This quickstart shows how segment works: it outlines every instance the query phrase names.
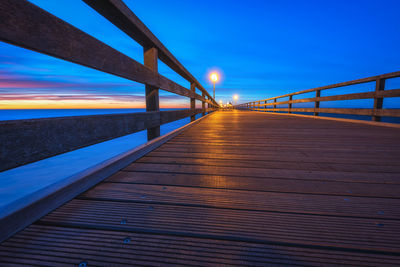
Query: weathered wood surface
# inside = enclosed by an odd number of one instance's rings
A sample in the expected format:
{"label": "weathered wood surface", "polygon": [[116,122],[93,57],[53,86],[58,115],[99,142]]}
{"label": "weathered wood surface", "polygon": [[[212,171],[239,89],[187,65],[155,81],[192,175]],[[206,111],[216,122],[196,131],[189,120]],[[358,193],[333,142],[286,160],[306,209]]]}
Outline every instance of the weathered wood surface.
{"label": "weathered wood surface", "polygon": [[84,262],[90,265],[114,266],[135,264],[156,265],[291,265],[333,266],[338,265],[374,266],[395,265],[400,261],[400,129],[334,121],[242,111],[216,112],[148,154],[4,242],[0,247],[0,261],[5,264],[74,265]]}

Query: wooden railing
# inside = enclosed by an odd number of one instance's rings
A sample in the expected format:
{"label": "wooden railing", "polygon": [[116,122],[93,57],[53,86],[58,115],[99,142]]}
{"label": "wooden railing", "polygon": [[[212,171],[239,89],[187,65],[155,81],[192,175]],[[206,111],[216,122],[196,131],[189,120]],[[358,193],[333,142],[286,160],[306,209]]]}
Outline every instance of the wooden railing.
{"label": "wooden railing", "polygon": [[[309,89],[279,96],[241,104],[235,106],[235,108],[248,110],[272,112],[303,113],[313,113],[314,116],[318,116],[322,113],[371,116],[373,121],[380,121],[382,117],[400,117],[400,108],[392,109],[383,109],[383,99],[391,97],[400,97],[400,89],[385,90],[385,80],[400,77],[400,71],[366,78],[325,86]],[[373,91],[358,93],[352,93],[340,95],[325,96],[321,96],[321,91],[331,89],[347,86],[360,84],[370,82],[375,82],[375,90]],[[327,101],[354,100],[358,100],[359,99],[374,99],[373,107],[369,108],[320,108],[320,102]],[[309,102],[314,102],[314,108],[292,108],[293,104],[300,103],[306,103]],[[314,92],[316,97],[299,99],[293,99],[293,96]],[[278,108],[279,105],[288,105],[288,108]],[[288,101],[276,101],[282,98],[288,98]]]}
{"label": "wooden railing", "polygon": [[[0,139],[2,146],[0,150],[0,171],[93,144],[146,129],[150,140],[160,135],[160,125],[190,116],[193,122],[196,114],[209,112],[218,107],[217,103],[196,79],[191,74],[165,47],[124,3],[120,0],[83,0],[90,6],[133,39],[143,47],[144,64],[140,63],[60,19],[31,3],[25,0],[0,0],[0,40],[15,45],[98,70],[137,82],[145,84],[146,112],[133,114],[103,115],[62,118],[26,120],[7,122],[0,122]],[[190,110],[164,111],[159,111],[159,89],[190,98]],[[158,58],[190,83],[190,90],[184,87],[158,73]],[[202,101],[202,109],[196,109],[195,105],[196,100]],[[201,91],[201,95],[196,93],[196,87]]]}

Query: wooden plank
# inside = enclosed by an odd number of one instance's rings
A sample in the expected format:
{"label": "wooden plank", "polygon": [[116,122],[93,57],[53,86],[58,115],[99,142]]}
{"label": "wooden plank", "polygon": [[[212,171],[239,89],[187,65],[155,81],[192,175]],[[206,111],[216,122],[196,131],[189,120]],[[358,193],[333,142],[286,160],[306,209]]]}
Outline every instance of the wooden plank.
{"label": "wooden plank", "polygon": [[[78,265],[83,259],[87,260],[88,265],[105,266],[119,266],[148,264],[161,265],[173,264],[178,265],[227,265],[231,266],[240,265],[263,266],[288,265],[301,263],[310,266],[320,266],[353,265],[374,266],[386,264],[395,265],[399,260],[399,256],[377,255],[353,252],[341,252],[318,249],[271,245],[198,238],[161,235],[149,235],[131,232],[111,231],[33,225],[11,239],[2,245],[1,263],[9,262],[26,264],[34,258],[43,265],[54,265],[54,261],[59,264]],[[124,243],[127,238],[131,238],[128,243]],[[33,250],[35,254],[26,253]]]}
{"label": "wooden plank", "polygon": [[[348,158],[351,154],[355,156],[359,155],[364,158],[372,156],[363,154],[365,153],[371,153],[375,151],[372,146],[363,146],[359,143],[340,148],[336,150],[334,145],[328,146],[323,149],[319,149],[318,144],[310,144],[298,145],[294,143],[287,142],[288,145],[276,143],[259,145],[259,148],[254,147],[248,150],[255,153],[258,149],[263,149],[265,150],[260,152],[260,155],[268,155],[281,149],[283,153],[290,153],[291,150],[298,155],[303,154],[304,156],[308,156],[338,154],[338,157],[346,157],[346,153],[349,153]],[[187,142],[183,143],[172,143],[165,146],[162,149],[173,151],[173,150],[180,151],[201,152],[207,150],[198,143],[192,143],[193,146],[188,146]],[[209,147],[215,150],[216,149],[221,148],[220,153],[237,153],[246,146],[258,144],[232,144],[232,146],[226,146],[226,143],[210,143],[206,142]],[[387,158],[387,157],[400,156],[400,152],[395,150],[389,145],[382,145],[382,148],[376,150],[377,155]]]}
{"label": "wooden plank", "polygon": [[[261,160],[264,156],[268,157],[273,156],[282,148],[282,152],[275,156],[275,159],[280,160],[284,160],[285,157],[292,156],[310,158],[322,157],[323,158],[334,158],[335,156],[345,158],[358,157],[369,162],[374,158],[369,154],[364,154],[373,152],[373,148],[365,149],[362,151],[355,151],[350,148],[348,149],[344,148],[335,152],[334,148],[320,151],[316,148],[308,148],[290,149],[290,147],[277,146],[275,147],[268,147],[264,150],[260,150],[256,148],[248,149],[249,153],[259,153],[259,157]],[[168,152],[177,152],[200,153],[207,153],[208,148],[200,146],[181,146],[169,144],[158,149],[158,151]],[[221,154],[236,154],[241,153],[242,147],[217,146],[209,145],[212,150],[210,153]],[[398,158],[399,152],[392,150],[380,151],[376,151],[376,155],[385,160],[389,161],[391,166],[396,160],[396,155]]]}
{"label": "wooden plank", "polygon": [[35,119],[7,121],[0,122],[0,140],[2,145],[0,149],[0,159],[2,163],[0,167],[0,171],[12,168],[49,157],[98,143],[143,130],[154,127],[190,116],[195,112],[195,114],[202,113],[201,109],[193,110],[183,110],[152,112],[98,115]]}
{"label": "wooden plank", "polygon": [[328,170],[349,171],[353,170],[353,165],[355,170],[359,168],[363,169],[366,172],[372,171],[379,172],[398,172],[399,166],[396,160],[391,161],[386,159],[361,158],[355,157],[351,158],[329,157],[322,157],[318,156],[314,157],[300,157],[287,155],[287,156],[277,159],[276,157],[276,153],[270,154],[268,157],[266,154],[260,159],[259,155],[247,154],[238,154],[204,153],[176,152],[155,150],[148,156],[178,158],[205,159],[211,160],[213,163],[216,160],[234,160],[236,165],[243,166],[237,162],[249,163],[249,166],[256,166],[261,165],[270,168],[275,168],[283,165],[288,169]]}
{"label": "wooden plank", "polygon": [[193,97],[199,100],[206,100],[201,96],[196,94],[163,76],[158,74],[136,61],[80,30],[25,0],[5,0],[0,2],[0,16],[2,19],[2,25],[0,28],[0,40],[15,45],[95,69],[131,80],[137,82],[153,86],[180,95],[188,97]]}
{"label": "wooden plank", "polygon": [[154,151],[137,161],[137,162],[148,163],[177,164],[181,165],[185,164],[207,166],[229,166],[253,168],[272,169],[282,169],[320,171],[349,172],[380,173],[400,173],[400,167],[393,162],[393,165],[367,164],[354,163],[350,162],[346,159],[343,159],[342,163],[322,162],[317,162],[313,159],[308,162],[302,161],[297,161],[296,158],[291,161],[287,159],[280,161],[274,157],[269,157],[272,159],[261,159],[255,156],[253,160],[237,157],[229,159],[224,155],[206,154],[207,156],[184,153],[162,152]]}
{"label": "wooden plank", "polygon": [[400,183],[398,173],[374,173],[352,172],[317,171],[278,169],[269,169],[249,168],[230,166],[231,167],[217,166],[204,166],[200,167],[196,165],[183,165],[161,164],[149,164],[136,162],[131,165],[126,167],[124,171],[144,172],[148,171],[152,172],[156,170],[161,173],[169,173],[173,174],[177,173],[184,174],[220,175],[230,176],[230,175],[246,177],[271,178],[307,180],[320,181],[324,180],[333,181],[361,182],[368,183],[373,183],[378,180],[383,183],[391,183],[396,184]]}
{"label": "wooden plank", "polygon": [[[190,205],[195,206],[241,210],[268,211],[298,214],[297,213],[346,217],[356,217],[397,220],[400,216],[400,196],[394,196],[398,199],[388,198],[356,197],[350,192],[350,196],[336,195],[305,194],[269,192],[238,190],[232,190],[225,188],[223,191],[218,188],[200,187],[191,186],[191,187],[119,183],[114,182],[112,183],[103,183],[86,192],[80,196],[80,199],[86,199],[111,201],[119,201],[143,203],[157,203],[188,206]],[[383,190],[379,192],[380,196],[386,196],[386,191],[391,191],[391,185],[386,185],[387,190]],[[348,185],[342,182],[342,192],[348,191]],[[230,178],[226,177],[226,186],[229,187],[230,182]],[[365,184],[358,184],[359,187],[366,188]],[[330,187],[329,183],[324,187]],[[400,189],[397,185],[397,193]],[[374,190],[375,194],[379,193]]]}
{"label": "wooden plank", "polygon": [[197,88],[198,88],[212,100],[212,103],[216,104],[215,100],[211,96],[193,76],[173,55],[158,39],[134,13],[120,0],[103,0],[99,1],[89,0],[83,0],[89,5],[116,26],[141,45],[145,47],[154,47],[158,49],[160,59],[173,70],[190,82],[195,84]]}
{"label": "wooden plank", "polygon": [[350,251],[355,250],[378,253],[387,252],[400,256],[400,235],[394,235],[400,227],[400,221],[353,218],[348,218],[304,215],[298,214],[284,214],[269,212],[262,212],[239,210],[232,211],[223,209],[149,204],[103,201],[79,200],[75,199],[54,211],[39,221],[45,224],[55,224],[63,226],[69,226],[133,231],[138,232],[153,232],[184,236],[190,236],[227,240],[234,240],[250,242],[265,243],[273,242],[278,244],[287,243],[292,245],[301,244]]}
{"label": "wooden plank", "polygon": [[[343,200],[348,198],[345,196],[375,197],[398,198],[400,188],[400,184],[370,183],[342,182],[321,180],[317,181],[313,180],[282,179],[276,178],[264,178],[235,176],[215,175],[168,173],[155,172],[119,172],[107,179],[107,182],[111,182],[168,186],[176,186],[193,187],[242,190],[249,191],[249,195],[253,191],[283,193],[313,194],[324,195],[332,195],[343,196]],[[370,190],[372,186],[375,190]]]}

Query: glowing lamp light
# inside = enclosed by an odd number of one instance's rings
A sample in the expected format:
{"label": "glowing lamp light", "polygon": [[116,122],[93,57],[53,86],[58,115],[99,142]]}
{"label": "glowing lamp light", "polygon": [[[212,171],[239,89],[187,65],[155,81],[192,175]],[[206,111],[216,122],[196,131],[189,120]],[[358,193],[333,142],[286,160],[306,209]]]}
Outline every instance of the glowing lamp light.
{"label": "glowing lamp light", "polygon": [[235,94],[233,97],[234,100],[237,101],[239,97],[237,97],[239,96]]}
{"label": "glowing lamp light", "polygon": [[211,73],[210,78],[213,83],[216,83],[219,79],[218,74],[214,72],[215,73]]}

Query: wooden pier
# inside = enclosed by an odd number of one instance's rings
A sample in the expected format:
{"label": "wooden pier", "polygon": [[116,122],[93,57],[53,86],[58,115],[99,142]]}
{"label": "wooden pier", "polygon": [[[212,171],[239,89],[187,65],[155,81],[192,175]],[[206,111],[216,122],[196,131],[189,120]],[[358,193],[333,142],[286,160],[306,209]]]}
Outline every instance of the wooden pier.
{"label": "wooden pier", "polygon": [[86,263],[90,266],[142,265],[268,265],[342,265],[371,266],[396,265],[400,260],[400,138],[400,129],[356,123],[234,110],[213,113],[156,149],[49,214],[4,242],[0,248],[0,258],[3,263],[34,264],[53,266]]}
{"label": "wooden pier", "polygon": [[[299,265],[320,266],[398,266],[400,261],[400,125],[379,121],[400,116],[400,108],[384,108],[384,98],[400,97],[400,88],[385,88],[385,80],[400,78],[400,71],[301,91],[242,104],[224,109],[121,0],[83,0],[92,8],[143,47],[143,64],[129,57],[26,0],[1,0],[0,5],[0,40],[5,42],[137,82],[145,85],[146,112],[138,113],[21,120],[0,122],[0,172],[10,172],[24,165],[147,129],[147,143],[61,180],[49,179],[49,183],[32,189],[30,185],[39,179],[33,175],[20,179],[22,184],[8,184],[10,189],[2,198],[10,200],[0,208],[0,266],[129,266],[134,265],[157,266],[177,265],[186,266],[275,266]],[[159,89],[189,98],[190,110],[159,111]],[[359,100],[371,99],[371,108],[336,108],[319,105],[325,101]],[[158,60],[163,62],[188,82],[187,88],[158,73]],[[351,92],[341,95],[324,95],[325,90],[361,84],[372,84],[367,92]],[[191,123],[160,137],[160,125],[191,117]],[[333,114],[371,117],[372,122],[325,117]],[[300,98],[310,92],[316,97]],[[201,108],[196,108],[196,101],[201,101]]]}

